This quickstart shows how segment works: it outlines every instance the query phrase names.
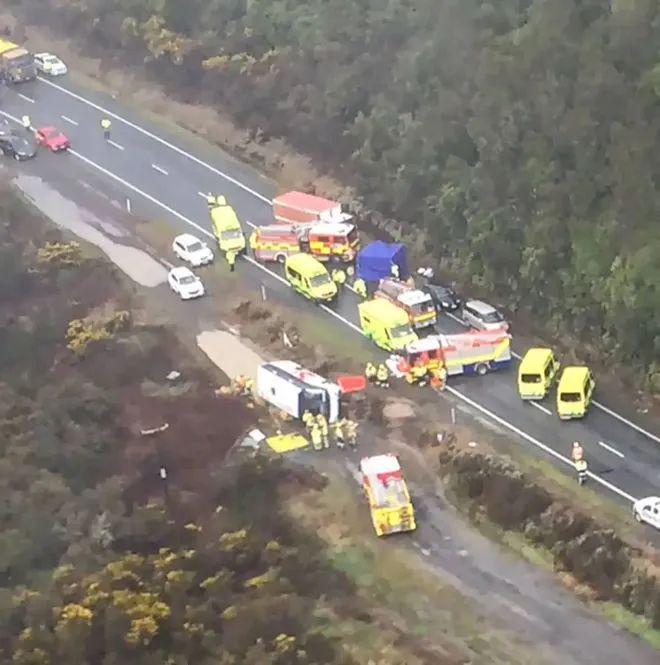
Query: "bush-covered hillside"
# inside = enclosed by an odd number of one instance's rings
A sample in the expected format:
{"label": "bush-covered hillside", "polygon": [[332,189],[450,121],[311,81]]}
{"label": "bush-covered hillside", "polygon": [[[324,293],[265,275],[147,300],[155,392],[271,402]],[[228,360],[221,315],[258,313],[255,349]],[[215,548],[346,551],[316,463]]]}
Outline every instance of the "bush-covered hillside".
{"label": "bush-covered hillside", "polygon": [[660,203],[657,187],[660,171],[657,142],[660,119],[660,5],[652,0],[361,0],[46,0],[20,0],[21,10],[88,40],[94,48],[134,62],[144,59],[158,76],[187,99],[221,105],[247,125],[262,128],[266,135],[285,135],[298,146],[324,159],[344,180],[358,185],[368,204],[412,226],[426,229],[445,267],[499,293],[513,305],[556,333],[572,332],[647,375],[660,392]]}

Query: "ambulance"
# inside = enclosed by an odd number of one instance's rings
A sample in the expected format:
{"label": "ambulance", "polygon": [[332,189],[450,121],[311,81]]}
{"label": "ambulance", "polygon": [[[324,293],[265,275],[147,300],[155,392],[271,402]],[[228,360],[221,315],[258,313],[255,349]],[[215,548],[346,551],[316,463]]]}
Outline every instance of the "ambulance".
{"label": "ambulance", "polygon": [[315,415],[322,414],[330,422],[336,421],[340,415],[340,407],[341,389],[338,385],[313,372],[305,369],[293,361],[284,360],[265,363],[257,367],[256,390],[259,397],[288,414],[294,418],[300,419],[306,410]]}
{"label": "ambulance", "polygon": [[411,343],[419,339],[411,327],[408,315],[404,311],[387,300],[379,298],[362,302],[358,306],[361,329],[366,337],[372,340],[379,347],[389,351],[404,349]]}
{"label": "ambulance", "polygon": [[338,289],[324,265],[310,255],[299,253],[285,258],[285,277],[297,292],[313,301],[332,301],[337,295]]}
{"label": "ambulance", "polygon": [[373,525],[378,537],[387,535],[415,530],[416,526],[413,504],[397,457],[392,454],[383,454],[364,458],[360,461],[360,470],[364,492],[368,501]]}
{"label": "ambulance", "polygon": [[511,363],[510,336],[506,331],[473,331],[459,334],[430,336],[409,344],[401,354],[387,361],[388,366],[396,376],[406,376],[412,366],[421,363],[432,372],[444,366],[448,376],[457,375],[483,375],[489,372],[508,367]]}
{"label": "ambulance", "polygon": [[575,418],[581,418],[585,416],[590,405],[595,387],[595,381],[588,367],[568,366],[563,371],[557,389],[557,411],[560,419],[565,420]]}
{"label": "ambulance", "polygon": [[380,280],[375,297],[386,299],[404,311],[408,316],[411,324],[415,330],[431,327],[437,323],[437,313],[432,299],[430,295],[400,280],[392,278],[385,278]]}
{"label": "ambulance", "polygon": [[243,251],[246,246],[246,241],[238,218],[232,206],[227,204],[224,196],[217,196],[218,205],[210,209],[213,232],[217,240],[220,250],[224,252],[232,251],[238,253]]}
{"label": "ambulance", "polygon": [[520,397],[524,400],[530,400],[543,399],[547,394],[559,370],[560,366],[551,349],[545,348],[530,348],[523,357],[519,366],[518,375],[518,389]]}
{"label": "ambulance", "polygon": [[288,224],[313,223],[319,222],[334,223],[343,223],[352,221],[352,215],[346,212],[341,203],[298,191],[291,191],[273,198],[273,211],[276,222]]}
{"label": "ambulance", "polygon": [[275,261],[283,263],[287,256],[301,252],[308,253],[321,261],[334,259],[346,262],[353,261],[359,249],[359,239],[356,227],[352,224],[346,223],[321,223],[317,224],[280,224],[258,227],[252,234],[250,238],[250,246],[256,259],[261,262]]}

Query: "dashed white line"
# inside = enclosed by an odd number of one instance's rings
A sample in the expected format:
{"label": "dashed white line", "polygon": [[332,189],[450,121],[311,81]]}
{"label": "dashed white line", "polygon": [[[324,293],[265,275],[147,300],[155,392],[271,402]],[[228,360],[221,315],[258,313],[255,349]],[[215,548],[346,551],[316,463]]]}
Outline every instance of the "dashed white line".
{"label": "dashed white line", "polygon": [[599,445],[613,454],[621,458],[625,458],[625,455],[619,451],[605,443],[599,440],[598,443]]}
{"label": "dashed white line", "polygon": [[157,165],[152,163],[151,165],[153,169],[166,176],[168,176],[169,175],[167,171],[161,167]]}
{"label": "dashed white line", "polygon": [[271,205],[272,201],[267,197],[245,185],[238,180],[223,172],[173,144],[132,122],[105,108],[51,81],[39,76],[39,81],[52,87],[86,104],[123,123],[148,137],[173,150],[179,154],[202,166],[266,203]]}
{"label": "dashed white line", "polygon": [[107,143],[115,148],[121,150],[119,151],[123,151],[125,150],[124,146],[121,145],[112,140],[108,139],[107,142]]}
{"label": "dashed white line", "polygon": [[594,400],[592,404],[632,428],[651,439],[657,443],[660,443],[660,438],[617,413],[612,410],[601,403]]}
{"label": "dashed white line", "polygon": [[78,126],[79,124],[78,122],[65,115],[61,115],[61,118],[67,122],[75,126]]}
{"label": "dashed white line", "polygon": [[529,404],[534,407],[540,410],[549,415],[552,415],[552,412],[550,410],[538,403],[530,400]]}
{"label": "dashed white line", "polygon": [[208,195],[200,191],[198,191],[198,195],[203,198],[206,199]]}
{"label": "dashed white line", "polygon": [[[479,411],[501,425],[510,430],[565,464],[574,466],[570,460],[540,441],[471,399],[454,388],[447,386],[446,391]],[[81,154],[74,150],[69,150],[70,154],[91,166],[127,188],[139,194],[154,204],[160,207],[187,224],[195,228],[202,234],[210,238],[215,237],[211,233],[174,209]],[[611,491],[632,502],[637,501],[634,497],[591,472],[588,472],[589,477]],[[248,256],[240,257],[269,275],[281,283],[290,288],[292,287],[286,280]],[[322,309],[363,336],[360,328],[326,306],[320,305]],[[0,113],[18,122],[18,119],[3,111]]]}
{"label": "dashed white line", "polygon": [[27,96],[22,93],[18,93],[18,96],[30,103],[35,103],[35,100]]}

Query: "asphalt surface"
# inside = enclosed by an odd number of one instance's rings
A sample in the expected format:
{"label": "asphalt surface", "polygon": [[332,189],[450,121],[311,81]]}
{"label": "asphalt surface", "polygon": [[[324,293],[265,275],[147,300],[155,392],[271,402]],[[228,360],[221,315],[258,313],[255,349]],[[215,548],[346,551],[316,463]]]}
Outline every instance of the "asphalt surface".
{"label": "asphalt surface", "polygon": [[[81,170],[104,180],[110,188],[126,193],[123,204],[134,214],[149,219],[155,215],[172,223],[173,235],[184,230],[211,237],[209,220],[203,193],[210,192],[225,194],[246,226],[272,223],[271,201],[276,187],[266,178],[213,147],[187,146],[180,137],[173,137],[109,97],[76,88],[67,79],[40,80],[2,91],[0,110],[16,120],[28,113],[34,126],[55,125],[67,133],[72,141],[72,152],[67,155],[38,155],[35,162],[20,167],[38,174],[42,169],[38,162],[48,160],[48,168]],[[590,464],[591,480],[627,501],[650,495],[660,495],[660,431],[657,426],[641,425],[618,413],[616,406],[597,402],[582,421],[560,422],[551,398],[535,406],[521,401],[516,390],[516,366],[510,370],[481,377],[452,378],[447,392],[461,405],[518,436],[522,443],[541,449],[571,473],[575,473],[567,458],[572,440],[581,440]],[[300,307],[315,308],[346,336],[347,344],[365,344],[357,326],[357,295],[346,291],[335,306],[318,308],[299,298]],[[258,288],[262,285],[278,298],[297,299],[273,267],[266,269],[247,257],[237,269]],[[464,330],[460,322],[442,314],[438,330],[448,333]],[[112,120],[111,143],[103,141],[100,121],[105,115]]]}

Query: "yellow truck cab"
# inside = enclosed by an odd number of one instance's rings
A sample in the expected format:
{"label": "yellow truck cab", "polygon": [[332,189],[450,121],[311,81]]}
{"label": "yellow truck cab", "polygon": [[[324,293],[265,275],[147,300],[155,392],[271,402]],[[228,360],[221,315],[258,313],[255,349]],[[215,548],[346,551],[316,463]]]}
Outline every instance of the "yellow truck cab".
{"label": "yellow truck cab", "polygon": [[217,201],[218,205],[212,208],[210,212],[214,234],[217,240],[219,248],[222,252],[232,251],[239,253],[245,249],[246,245],[246,241],[238,218],[232,206],[227,204],[224,196],[218,196]]}
{"label": "yellow truck cab", "polygon": [[523,357],[519,366],[518,375],[518,389],[520,396],[523,400],[530,400],[543,399],[547,394],[559,370],[559,364],[550,348],[530,348]]}
{"label": "yellow truck cab", "polygon": [[595,382],[591,373],[587,367],[570,366],[564,369],[560,379],[557,391],[557,408],[558,414],[561,419],[581,418],[585,415],[590,404],[595,386]]}
{"label": "yellow truck cab", "polygon": [[380,298],[363,302],[358,305],[360,323],[363,333],[379,347],[389,351],[404,349],[410,344],[418,340],[417,336],[412,330],[408,314],[403,310],[387,300]]}
{"label": "yellow truck cab", "polygon": [[311,300],[318,301],[332,301],[336,296],[339,290],[324,265],[312,256],[302,253],[287,256],[285,263],[285,274],[286,278],[295,290]]}

